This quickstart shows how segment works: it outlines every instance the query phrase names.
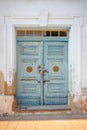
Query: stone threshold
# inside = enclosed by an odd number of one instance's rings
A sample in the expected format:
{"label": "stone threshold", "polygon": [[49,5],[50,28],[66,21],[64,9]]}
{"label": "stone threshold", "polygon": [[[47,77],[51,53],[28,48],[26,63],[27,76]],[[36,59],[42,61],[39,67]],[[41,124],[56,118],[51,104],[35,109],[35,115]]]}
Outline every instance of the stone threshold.
{"label": "stone threshold", "polygon": [[60,113],[68,113],[66,112],[71,113],[71,110],[69,106],[67,105],[59,105],[61,106],[57,105],[52,106],[54,105],[52,105],[48,106],[50,105],[46,106],[38,106],[26,107],[24,106],[20,107],[18,106],[15,111],[15,114],[24,114],[22,113],[29,114],[36,113],[36,114],[40,113],[44,114],[45,113],[57,113],[55,112]]}

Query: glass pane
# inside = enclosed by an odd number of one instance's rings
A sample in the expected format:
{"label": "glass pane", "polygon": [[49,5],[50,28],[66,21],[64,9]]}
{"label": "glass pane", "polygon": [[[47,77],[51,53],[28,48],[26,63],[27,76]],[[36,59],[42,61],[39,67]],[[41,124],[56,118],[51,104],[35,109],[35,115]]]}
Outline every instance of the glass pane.
{"label": "glass pane", "polygon": [[34,31],[34,36],[42,36],[42,31]]}
{"label": "glass pane", "polygon": [[46,31],[43,31],[43,36],[46,36]]}
{"label": "glass pane", "polygon": [[58,31],[52,31],[51,34],[51,36],[58,36]]}
{"label": "glass pane", "polygon": [[65,37],[68,36],[68,31],[66,30],[60,30],[62,31],[58,30],[53,31],[51,30],[46,30],[48,31],[44,30],[17,30],[16,33],[17,36],[49,36],[53,37],[51,36],[55,37],[53,36],[59,37],[57,36],[61,37]]}
{"label": "glass pane", "polygon": [[46,31],[46,36],[50,36],[50,31]]}
{"label": "glass pane", "polygon": [[60,36],[67,36],[67,33],[64,31],[60,31]]}
{"label": "glass pane", "polygon": [[25,31],[24,30],[21,30],[17,31],[17,36],[25,36]]}
{"label": "glass pane", "polygon": [[26,31],[26,36],[33,36],[33,31]]}

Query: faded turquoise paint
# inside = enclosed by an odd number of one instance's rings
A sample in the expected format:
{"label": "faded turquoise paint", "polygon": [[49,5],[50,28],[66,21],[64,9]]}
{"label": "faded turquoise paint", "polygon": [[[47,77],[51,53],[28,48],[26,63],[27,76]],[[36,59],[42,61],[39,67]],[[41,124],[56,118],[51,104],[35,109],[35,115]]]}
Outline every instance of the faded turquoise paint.
{"label": "faded turquoise paint", "polygon": [[47,70],[47,72],[45,74],[44,81],[45,79],[44,86],[44,104],[61,104],[59,105],[63,104],[67,104],[68,102],[68,75],[67,71],[68,73],[68,67],[67,69],[68,64],[67,53],[68,51],[67,42],[45,42],[44,45],[44,60],[45,70]]}
{"label": "faded turquoise paint", "polygon": [[[17,85],[16,94],[17,102],[18,104],[23,106],[42,105],[64,105],[68,104],[68,38],[42,38],[40,37],[36,38],[22,37],[17,37]],[[32,67],[32,72],[27,72],[26,69],[28,67]],[[56,73],[53,69],[55,66],[59,68],[59,71],[58,69]]]}
{"label": "faded turquoise paint", "polygon": [[68,37],[58,37],[60,38],[56,37],[51,36],[53,37],[47,37],[35,36],[37,37],[33,36],[32,37],[28,36],[30,37],[26,36],[17,36],[16,39],[17,42],[28,42],[32,41],[30,42],[35,41],[36,42],[37,41],[41,41],[39,42],[44,41],[42,42],[51,41],[55,41],[64,42],[68,42]]}
{"label": "faded turquoise paint", "polygon": [[[41,46],[40,42],[19,42],[17,45],[17,50],[18,48],[17,53],[18,53],[17,62],[18,65],[17,66],[18,70],[17,68],[17,89],[16,94],[18,101],[17,99],[18,104],[27,105],[37,105],[41,104],[41,82],[40,84],[41,79],[40,74],[38,72],[38,66],[42,64],[41,55]],[[32,72],[27,72],[27,67],[32,67]]]}

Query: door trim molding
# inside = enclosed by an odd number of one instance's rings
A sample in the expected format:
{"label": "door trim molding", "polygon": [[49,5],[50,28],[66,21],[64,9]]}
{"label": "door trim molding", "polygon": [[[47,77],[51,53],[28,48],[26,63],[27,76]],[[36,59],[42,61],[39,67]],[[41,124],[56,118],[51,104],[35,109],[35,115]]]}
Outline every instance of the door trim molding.
{"label": "door trim molding", "polygon": [[[61,17],[55,16],[57,17],[48,17],[48,21],[47,26],[51,28],[55,27],[62,28],[70,28],[69,39],[68,51],[69,67],[69,90],[71,95],[81,95],[81,33],[82,21],[82,17],[78,16],[65,16]],[[7,48],[7,51],[5,53],[5,59],[6,63],[4,69],[5,67],[5,75],[7,83],[7,84],[11,84],[12,82],[12,75],[10,78],[9,73],[9,69],[15,70],[16,72],[16,40],[15,35],[16,37],[15,30],[17,28],[26,27],[37,28],[39,27],[40,29],[39,21],[39,17],[26,17],[26,18],[22,16],[23,17],[17,16],[11,16],[9,17],[5,16],[4,19],[4,23],[5,27],[6,35],[4,35],[4,39],[8,39],[4,42],[5,44],[5,48]],[[48,27],[43,27],[46,28]]]}

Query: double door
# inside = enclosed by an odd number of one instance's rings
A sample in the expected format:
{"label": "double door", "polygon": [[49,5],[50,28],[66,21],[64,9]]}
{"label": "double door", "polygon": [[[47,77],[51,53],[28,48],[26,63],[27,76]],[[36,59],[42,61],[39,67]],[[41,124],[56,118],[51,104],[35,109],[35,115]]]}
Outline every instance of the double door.
{"label": "double door", "polygon": [[17,104],[20,105],[24,106],[43,105],[64,105],[68,104],[68,46],[67,42],[61,41],[32,41],[34,42],[28,41],[23,42],[21,41],[17,42],[17,87],[16,92]]}

